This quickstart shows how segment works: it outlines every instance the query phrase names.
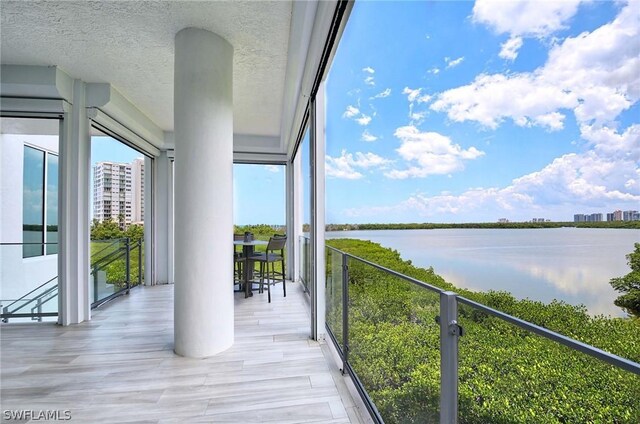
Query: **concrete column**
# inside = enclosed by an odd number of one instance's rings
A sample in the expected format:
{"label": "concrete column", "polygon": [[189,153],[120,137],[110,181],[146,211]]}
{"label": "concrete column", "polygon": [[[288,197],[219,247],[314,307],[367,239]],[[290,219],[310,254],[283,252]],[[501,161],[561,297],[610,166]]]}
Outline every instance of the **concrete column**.
{"label": "concrete column", "polygon": [[175,353],[184,356],[198,358],[212,356],[230,347],[234,339],[233,260],[233,118],[232,73],[233,48],[227,41],[208,31],[192,28],[186,28],[177,33],[175,40],[174,110],[175,158],[175,278],[174,331]]}
{"label": "concrete column", "polygon": [[[171,164],[166,151],[162,151],[159,157],[155,158],[153,162],[154,166],[154,172],[151,177],[154,196],[153,197],[153,214],[154,244],[155,248],[153,252],[154,255],[155,277],[153,284],[167,284],[169,281],[169,272],[170,262],[169,255],[170,211],[169,199],[170,191],[170,168]],[[149,285],[152,282],[144,282]],[[146,204],[151,205],[150,201]]]}
{"label": "concrete column", "polygon": [[89,252],[90,166],[90,128],[85,106],[85,83],[76,79],[73,84],[73,105],[70,113],[65,114],[60,140],[59,191],[59,250],[58,261],[60,285],[59,306],[59,323],[63,325],[76,324],[90,319],[91,315],[89,295],[89,278],[90,256]]}
{"label": "concrete column", "polygon": [[144,260],[144,285],[156,285],[158,279],[156,265],[158,262],[156,257],[158,249],[161,249],[165,245],[158,246],[157,241],[158,237],[162,237],[163,228],[158,225],[158,218],[162,223],[163,215],[158,216],[159,213],[156,202],[156,171],[158,159],[154,160],[144,155],[144,209],[143,222],[150,223],[144,233],[144,249],[145,253]]}
{"label": "concrete column", "polygon": [[323,340],[325,333],[325,235],[325,136],[325,82],[321,82],[316,97],[312,104],[310,148],[311,192],[311,224],[310,228],[312,272],[311,305],[312,310],[311,337],[315,340]]}

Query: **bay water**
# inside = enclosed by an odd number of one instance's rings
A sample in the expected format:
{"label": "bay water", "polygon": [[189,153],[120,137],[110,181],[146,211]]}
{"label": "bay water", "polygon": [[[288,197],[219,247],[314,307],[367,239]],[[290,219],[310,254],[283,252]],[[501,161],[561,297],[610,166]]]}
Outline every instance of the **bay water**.
{"label": "bay water", "polygon": [[415,266],[426,268],[433,267],[435,272],[456,286],[478,291],[497,290],[508,291],[519,299],[527,298],[547,303],[555,299],[576,305],[584,304],[592,315],[626,316],[624,312],[612,303],[619,294],[608,284],[611,278],[625,275],[630,271],[625,256],[633,251],[635,243],[640,242],[640,230],[576,228],[567,227],[547,229],[455,229],[349,231],[327,232],[326,238],[354,238],[372,241],[399,251],[403,259],[412,261]]}

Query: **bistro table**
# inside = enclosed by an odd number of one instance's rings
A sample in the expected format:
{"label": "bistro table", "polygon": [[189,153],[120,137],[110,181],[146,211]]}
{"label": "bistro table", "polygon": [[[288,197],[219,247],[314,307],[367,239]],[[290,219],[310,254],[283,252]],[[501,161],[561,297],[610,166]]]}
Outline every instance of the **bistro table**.
{"label": "bistro table", "polygon": [[252,289],[252,284],[254,269],[254,261],[250,259],[253,255],[255,246],[260,245],[267,245],[268,242],[261,240],[253,240],[249,241],[239,240],[234,240],[234,246],[239,245],[243,246],[243,255],[246,261],[244,268],[243,276],[245,288],[245,298],[253,296]]}

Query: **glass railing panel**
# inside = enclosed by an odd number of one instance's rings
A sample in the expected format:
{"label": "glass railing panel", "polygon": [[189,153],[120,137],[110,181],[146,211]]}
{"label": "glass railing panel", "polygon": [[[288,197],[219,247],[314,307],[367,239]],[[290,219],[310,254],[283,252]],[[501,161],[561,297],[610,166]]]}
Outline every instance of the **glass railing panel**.
{"label": "glass railing panel", "polygon": [[131,241],[130,260],[130,281],[131,287],[138,285],[144,284],[144,242]]}
{"label": "glass railing panel", "polygon": [[342,254],[338,251],[327,247],[326,252],[326,277],[325,300],[326,310],[325,321],[335,338],[341,352],[344,352],[343,325],[343,292],[342,288],[343,280]]}
{"label": "glass railing panel", "polygon": [[[58,246],[54,243],[0,243],[0,311],[5,322],[29,322],[33,320],[42,321],[56,321],[58,313],[58,254],[46,254]],[[27,250],[32,253],[39,251],[38,255],[26,257],[24,255]]]}
{"label": "glass railing panel", "polygon": [[348,289],[349,298],[348,309],[349,331],[348,335],[349,363],[383,419],[385,423],[439,423],[440,371],[440,329],[435,317],[439,314],[439,294],[420,287],[397,276],[350,257],[348,263],[349,276]]}
{"label": "glass railing panel", "polygon": [[[136,263],[136,280],[137,278],[137,266],[138,258],[133,258],[134,254],[137,255],[137,251],[133,253],[129,252],[129,257],[127,254],[127,240],[123,238],[121,239],[107,240],[91,240],[90,295],[91,302],[95,304],[115,294],[127,289],[127,281],[132,282],[132,274],[134,270],[132,263],[134,259]],[[127,268],[127,257],[129,260],[129,268]]]}
{"label": "glass railing panel", "polygon": [[310,251],[309,238],[305,236],[299,236],[299,273],[298,278],[302,283],[306,292],[309,292],[310,276],[311,272],[310,267],[310,257],[309,259]]}
{"label": "glass railing panel", "polygon": [[[619,423],[640,423],[640,409],[637,404],[640,397],[640,376],[613,366],[591,356],[575,350],[490,315],[476,307],[458,302],[459,322],[464,329],[464,335],[459,340],[459,415],[461,423],[507,422],[512,423],[582,423],[586,422]],[[639,358],[629,358],[635,361]]]}

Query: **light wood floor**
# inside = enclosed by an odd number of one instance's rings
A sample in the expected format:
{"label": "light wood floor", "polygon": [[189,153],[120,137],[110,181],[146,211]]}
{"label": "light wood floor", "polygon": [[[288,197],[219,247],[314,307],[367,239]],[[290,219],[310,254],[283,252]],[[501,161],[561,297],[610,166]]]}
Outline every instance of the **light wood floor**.
{"label": "light wood floor", "polygon": [[0,328],[1,346],[0,405],[2,410],[71,410],[71,422],[102,423],[146,422],[153,423],[241,423],[262,422],[285,423],[339,423],[360,422],[360,418],[338,369],[329,357],[327,346],[310,340],[308,306],[299,285],[288,284],[288,296],[283,299],[281,286],[274,287],[272,304],[267,303],[266,292],[247,299],[240,292],[235,295],[235,343],[232,348],[212,358],[198,360],[179,357],[173,353],[173,286],[140,287],[94,311],[92,322],[66,327],[49,324],[5,324]]}

